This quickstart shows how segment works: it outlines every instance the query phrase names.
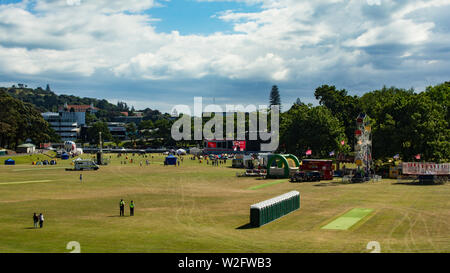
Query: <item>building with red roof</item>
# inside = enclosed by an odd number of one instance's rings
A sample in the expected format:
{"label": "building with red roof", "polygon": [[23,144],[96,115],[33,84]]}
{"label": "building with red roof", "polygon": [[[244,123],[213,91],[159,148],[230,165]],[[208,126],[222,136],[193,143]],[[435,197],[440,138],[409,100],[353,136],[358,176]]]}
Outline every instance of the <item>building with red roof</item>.
{"label": "building with red roof", "polygon": [[94,107],[93,104],[89,105],[68,105],[67,103],[63,106],[59,108],[59,112],[66,111],[70,112],[71,110],[72,108],[73,110],[73,112],[88,112],[95,113],[99,111],[99,108]]}

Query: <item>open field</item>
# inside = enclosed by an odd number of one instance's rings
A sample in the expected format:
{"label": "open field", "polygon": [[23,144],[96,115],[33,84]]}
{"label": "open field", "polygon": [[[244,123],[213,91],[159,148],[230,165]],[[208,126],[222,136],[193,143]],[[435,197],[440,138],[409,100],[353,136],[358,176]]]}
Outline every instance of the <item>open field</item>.
{"label": "open field", "polygon": [[[395,180],[363,184],[342,184],[337,181],[326,181],[314,183],[275,183],[258,187],[278,180],[260,180],[253,178],[239,178],[235,175],[238,170],[229,168],[230,162],[225,166],[215,167],[189,160],[186,156],[181,167],[162,166],[162,156],[155,156],[150,166],[139,166],[140,157],[136,156],[134,164],[122,165],[113,154],[111,165],[102,167],[99,171],[83,172],[83,182],[78,181],[80,172],[66,172],[63,167],[69,166],[69,160],[54,166],[33,166],[26,164],[11,166],[0,165],[0,252],[69,252],[65,245],[71,241],[79,241],[82,252],[355,252],[367,252],[366,245],[371,241],[379,241],[382,252],[450,252],[450,185],[422,186],[407,184],[397,184]],[[250,205],[287,192],[296,189],[301,193],[301,209],[260,228],[248,228]],[[320,228],[354,208],[374,209],[373,213],[347,230],[326,230]],[[129,215],[128,206],[130,200],[136,201],[135,217],[119,217],[118,203],[122,197],[127,203],[125,214]],[[32,212],[43,212],[46,220],[43,229],[33,230]]]}

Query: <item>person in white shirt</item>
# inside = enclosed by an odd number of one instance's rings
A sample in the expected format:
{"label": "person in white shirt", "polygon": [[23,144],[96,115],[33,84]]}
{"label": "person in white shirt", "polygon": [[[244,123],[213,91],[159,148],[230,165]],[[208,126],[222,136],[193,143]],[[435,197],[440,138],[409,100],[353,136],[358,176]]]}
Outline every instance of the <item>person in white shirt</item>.
{"label": "person in white shirt", "polygon": [[44,217],[42,213],[40,213],[39,216],[39,225],[41,229],[43,226],[44,221]]}

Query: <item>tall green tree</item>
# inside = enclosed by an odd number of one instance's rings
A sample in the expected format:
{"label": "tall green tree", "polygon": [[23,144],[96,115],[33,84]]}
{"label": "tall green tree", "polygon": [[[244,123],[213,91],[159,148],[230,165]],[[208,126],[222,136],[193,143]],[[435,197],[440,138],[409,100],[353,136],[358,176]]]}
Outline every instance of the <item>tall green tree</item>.
{"label": "tall green tree", "polygon": [[140,132],[146,139],[148,142],[148,139],[152,136],[152,132],[151,131],[154,127],[154,125],[152,121],[150,120],[144,120],[139,124],[138,128]]}
{"label": "tall green tree", "polygon": [[337,90],[335,86],[323,85],[315,90],[315,98],[319,100],[319,104],[324,106],[328,108],[332,113],[336,117],[341,121],[345,129],[345,134],[350,146],[354,146],[354,134],[356,127],[356,119],[359,114],[362,110],[359,100],[358,96],[349,96],[345,89]]}
{"label": "tall green tree", "polygon": [[18,99],[14,98],[1,89],[0,91],[0,147],[6,147],[13,148],[27,139],[31,139],[33,143],[38,144],[46,142],[59,141],[61,140],[51,128],[49,124],[44,120],[40,112],[30,103],[25,103]]}
{"label": "tall green tree", "polygon": [[269,102],[270,102],[270,106],[275,105],[279,105],[281,111],[281,99],[278,87],[275,85],[273,85],[270,93],[270,97]]}
{"label": "tall green tree", "polygon": [[89,141],[93,144],[100,144],[100,131],[102,134],[102,140],[103,142],[108,141],[113,139],[109,129],[108,128],[107,124],[108,123],[99,121],[92,124],[92,125],[88,130],[88,137]]}
{"label": "tall green tree", "polygon": [[137,128],[136,124],[132,122],[127,124],[126,127],[127,136],[130,138],[134,144],[137,137]]}
{"label": "tall green tree", "polygon": [[294,104],[289,111],[282,114],[283,118],[280,127],[280,149],[286,152],[295,154],[302,157],[308,149],[312,150],[315,157],[328,157],[330,151],[337,151],[341,149],[340,141],[345,138],[344,129],[341,122],[335,117],[329,109],[323,106],[316,106],[301,104]]}

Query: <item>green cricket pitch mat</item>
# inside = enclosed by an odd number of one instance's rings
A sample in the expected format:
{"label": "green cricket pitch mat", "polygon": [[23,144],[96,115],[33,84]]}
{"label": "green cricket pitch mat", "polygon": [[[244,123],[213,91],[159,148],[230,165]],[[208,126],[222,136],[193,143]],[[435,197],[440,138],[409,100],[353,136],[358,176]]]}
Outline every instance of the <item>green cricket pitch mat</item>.
{"label": "green cricket pitch mat", "polygon": [[341,230],[347,230],[367,216],[373,212],[373,210],[371,209],[367,209],[355,208],[350,211],[326,225],[322,227],[322,229]]}

